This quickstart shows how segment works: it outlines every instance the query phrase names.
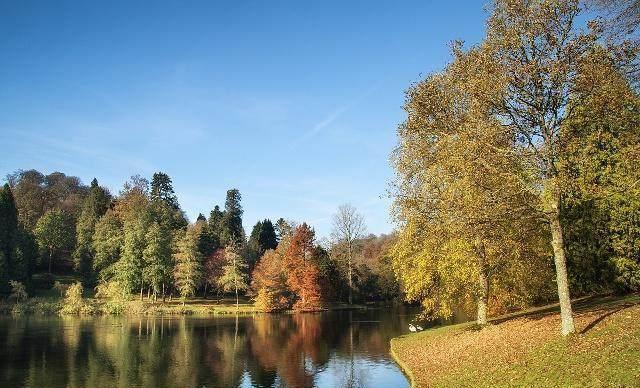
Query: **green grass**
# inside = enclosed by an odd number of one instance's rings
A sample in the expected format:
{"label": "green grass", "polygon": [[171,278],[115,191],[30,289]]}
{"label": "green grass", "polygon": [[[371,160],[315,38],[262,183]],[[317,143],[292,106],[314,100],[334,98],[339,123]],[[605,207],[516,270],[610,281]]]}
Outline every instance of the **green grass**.
{"label": "green grass", "polygon": [[463,386],[483,387],[530,386],[551,387],[614,386],[627,387],[640,386],[640,298],[636,294],[625,297],[584,298],[574,303],[577,334],[564,338],[559,333],[559,316],[555,305],[538,308],[494,319],[488,327],[480,328],[471,323],[443,327],[393,339],[391,343],[392,353],[412,381],[414,386],[454,387]]}

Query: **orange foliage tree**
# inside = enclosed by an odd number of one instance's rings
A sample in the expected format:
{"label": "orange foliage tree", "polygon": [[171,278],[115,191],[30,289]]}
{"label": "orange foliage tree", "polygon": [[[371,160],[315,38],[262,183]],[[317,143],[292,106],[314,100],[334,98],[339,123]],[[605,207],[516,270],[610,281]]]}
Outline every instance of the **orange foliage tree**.
{"label": "orange foliage tree", "polygon": [[280,252],[271,249],[266,251],[253,272],[252,279],[251,289],[255,296],[255,306],[260,310],[268,312],[283,310],[290,307],[290,302],[288,297],[287,278],[284,263],[284,257]]}
{"label": "orange foliage tree", "polygon": [[284,260],[287,273],[287,283],[290,289],[295,295],[297,300],[293,306],[294,310],[305,311],[317,311],[322,309],[324,304],[322,292],[320,285],[320,273],[317,265],[314,260],[316,251],[315,246],[315,233],[313,229],[305,223],[295,229],[289,245],[284,256]]}

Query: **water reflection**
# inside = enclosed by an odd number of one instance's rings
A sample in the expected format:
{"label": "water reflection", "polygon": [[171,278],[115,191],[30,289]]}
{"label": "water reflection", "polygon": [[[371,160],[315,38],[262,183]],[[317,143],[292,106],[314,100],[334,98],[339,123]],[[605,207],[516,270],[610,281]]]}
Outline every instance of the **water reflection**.
{"label": "water reflection", "polygon": [[403,311],[369,310],[363,311],[309,314],[258,315],[243,317],[203,318],[146,318],[46,318],[30,317],[0,319],[0,386],[64,387],[101,387],[222,386],[226,387],[245,386],[266,387],[355,386],[398,387],[407,386],[406,380],[388,355],[390,338],[406,331],[413,315]]}

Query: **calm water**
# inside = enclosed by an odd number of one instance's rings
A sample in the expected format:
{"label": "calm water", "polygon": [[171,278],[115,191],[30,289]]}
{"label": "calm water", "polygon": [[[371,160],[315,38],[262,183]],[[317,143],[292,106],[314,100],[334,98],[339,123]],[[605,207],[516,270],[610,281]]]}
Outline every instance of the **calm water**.
{"label": "calm water", "polygon": [[171,318],[118,318],[114,317],[78,318],[0,317],[0,386],[13,387],[25,386],[32,387],[170,387],[252,387],[407,387],[408,382],[389,355],[389,338],[408,332],[408,323],[414,316],[407,310],[369,310],[363,311],[281,315],[260,315],[240,317],[206,318],[181,317]]}

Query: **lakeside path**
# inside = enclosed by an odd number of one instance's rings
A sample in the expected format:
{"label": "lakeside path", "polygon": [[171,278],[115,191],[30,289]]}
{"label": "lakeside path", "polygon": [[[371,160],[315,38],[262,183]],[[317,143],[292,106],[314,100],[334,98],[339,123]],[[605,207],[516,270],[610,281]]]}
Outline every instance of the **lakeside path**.
{"label": "lakeside path", "polygon": [[600,297],[584,298],[574,301],[576,333],[564,339],[560,334],[560,320],[557,305],[545,306],[492,319],[489,325],[481,329],[472,322],[442,327],[418,333],[405,335],[391,340],[391,353],[415,387],[511,387],[515,386],[558,387],[610,387],[640,387],[640,296],[632,294],[624,297]]}

